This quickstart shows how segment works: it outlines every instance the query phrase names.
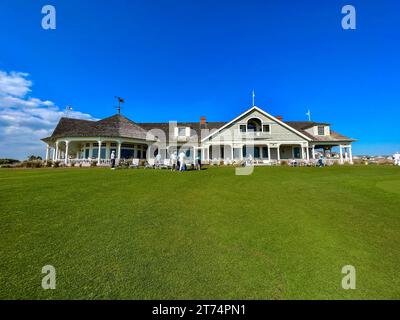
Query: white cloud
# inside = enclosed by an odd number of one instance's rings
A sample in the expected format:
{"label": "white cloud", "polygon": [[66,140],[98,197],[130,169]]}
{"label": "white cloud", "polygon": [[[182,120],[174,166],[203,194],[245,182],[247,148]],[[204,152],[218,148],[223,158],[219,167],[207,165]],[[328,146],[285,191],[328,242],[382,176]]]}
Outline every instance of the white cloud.
{"label": "white cloud", "polygon": [[[29,154],[44,155],[45,145],[40,139],[49,136],[53,131],[61,116],[65,116],[65,112],[55,105],[52,101],[44,100],[29,96],[32,91],[32,81],[28,80],[29,74],[20,72],[6,72],[0,70],[0,158],[10,158],[25,159]],[[70,111],[68,115],[70,117],[84,119],[94,119],[91,115],[75,111]]]}

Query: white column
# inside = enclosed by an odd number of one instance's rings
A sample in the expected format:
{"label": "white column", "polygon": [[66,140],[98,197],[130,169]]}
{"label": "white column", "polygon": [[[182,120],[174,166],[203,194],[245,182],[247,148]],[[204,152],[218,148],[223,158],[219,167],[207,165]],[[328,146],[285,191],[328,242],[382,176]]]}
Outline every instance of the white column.
{"label": "white column", "polygon": [[280,161],[280,145],[278,145],[277,150],[277,160]]}
{"label": "white column", "polygon": [[193,165],[197,164],[196,163],[196,148],[197,147],[193,146]]}
{"label": "white column", "polygon": [[98,142],[98,161],[97,165],[99,166],[100,165],[101,157],[101,146],[102,142],[100,139]]}
{"label": "white column", "polygon": [[106,143],[106,159],[110,159],[110,143]]}
{"label": "white column", "polygon": [[268,160],[271,160],[270,146],[271,145],[267,144],[268,152]]}
{"label": "white column", "polygon": [[352,147],[350,144],[348,151],[349,149],[349,156],[350,164],[353,164],[352,151]]}
{"label": "white column", "polygon": [[66,147],[65,148],[65,159],[64,159],[66,166],[68,163],[68,159],[69,161],[68,157],[69,149],[69,142],[67,139],[65,142]]}
{"label": "white column", "polygon": [[349,162],[348,159],[348,146],[346,146],[345,149],[345,161],[346,163]]}
{"label": "white column", "polygon": [[310,159],[310,153],[309,146],[307,146],[306,149],[306,158],[308,162]]}
{"label": "white column", "polygon": [[59,155],[59,143],[60,142],[56,141],[55,156],[55,157],[54,161],[58,161]]}
{"label": "white column", "polygon": [[340,154],[340,164],[343,164],[343,156],[342,145],[339,146]]}
{"label": "white column", "polygon": [[234,149],[233,144],[230,145],[231,149],[231,161],[235,160],[234,159]]}
{"label": "white column", "polygon": [[315,146],[312,146],[312,158],[315,159]]}
{"label": "white column", "polygon": [[121,143],[119,140],[117,143],[117,159],[119,160],[121,156]]}
{"label": "white column", "polygon": [[46,161],[48,161],[50,157],[50,147],[47,143],[46,150]]}

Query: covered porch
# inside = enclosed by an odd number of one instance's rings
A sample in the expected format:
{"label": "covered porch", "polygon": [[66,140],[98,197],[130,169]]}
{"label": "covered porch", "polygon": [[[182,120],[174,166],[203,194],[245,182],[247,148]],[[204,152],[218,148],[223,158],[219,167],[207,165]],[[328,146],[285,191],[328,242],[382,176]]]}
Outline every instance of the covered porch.
{"label": "covered porch", "polygon": [[271,162],[287,161],[295,159],[300,160],[310,160],[310,148],[305,143],[293,143],[295,142],[283,143],[274,142],[268,143],[263,143],[257,142],[254,144],[246,144],[242,143],[238,144],[233,143],[231,144],[218,144],[210,145],[204,148],[204,161],[209,162],[214,162],[221,161],[229,163],[229,161],[236,162],[241,162],[249,158],[250,158],[261,164],[263,163],[267,164]]}
{"label": "covered porch", "polygon": [[46,155],[46,161],[52,160],[64,163],[65,165],[80,164],[89,166],[94,163],[98,166],[110,165],[111,161],[111,154],[114,150],[116,157],[116,161],[124,159],[146,159],[146,155],[148,144],[142,141],[126,140],[116,140],[107,138],[99,139],[72,139],[64,139],[53,142],[47,142]]}
{"label": "covered porch", "polygon": [[[336,162],[339,164],[343,164],[347,163],[349,164],[353,164],[352,146],[351,143],[345,142],[331,143],[333,142],[318,142],[311,145],[312,158],[317,159],[322,156],[326,161]],[[334,151],[336,148],[337,152]]]}

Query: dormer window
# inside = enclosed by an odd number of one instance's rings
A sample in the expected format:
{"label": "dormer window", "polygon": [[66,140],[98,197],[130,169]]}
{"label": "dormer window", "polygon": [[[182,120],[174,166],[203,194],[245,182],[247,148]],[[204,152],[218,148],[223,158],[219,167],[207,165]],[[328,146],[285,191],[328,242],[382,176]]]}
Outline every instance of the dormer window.
{"label": "dormer window", "polygon": [[185,137],[186,135],[186,127],[179,127],[178,130],[178,136],[181,137]]}
{"label": "dormer window", "polygon": [[261,132],[262,124],[260,119],[256,118],[251,118],[253,119],[248,120],[247,125],[247,131],[252,132]]}
{"label": "dormer window", "polygon": [[323,136],[325,135],[325,127],[323,126],[318,126],[318,135]]}

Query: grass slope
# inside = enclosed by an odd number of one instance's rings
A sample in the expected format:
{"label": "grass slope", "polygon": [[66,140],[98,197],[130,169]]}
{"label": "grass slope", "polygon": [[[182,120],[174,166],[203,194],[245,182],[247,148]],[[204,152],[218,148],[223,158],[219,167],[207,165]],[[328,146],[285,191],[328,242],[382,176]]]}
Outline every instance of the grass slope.
{"label": "grass slope", "polygon": [[[400,169],[393,167],[355,167],[293,168],[284,167],[256,168],[252,176],[235,176],[233,168],[212,168],[199,172],[176,172],[151,170],[66,169],[0,170],[0,298],[37,299],[161,299],[165,298],[176,299],[252,299],[327,299],[400,298]],[[54,265],[57,271],[57,290],[41,289],[41,267],[47,264]],[[341,289],[342,267],[348,264],[355,265],[357,272],[357,290]]]}

